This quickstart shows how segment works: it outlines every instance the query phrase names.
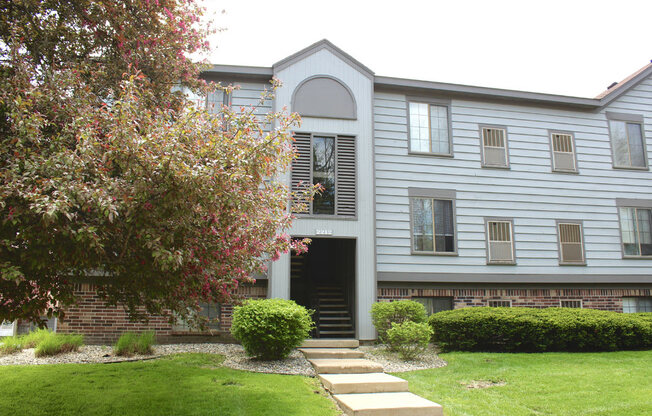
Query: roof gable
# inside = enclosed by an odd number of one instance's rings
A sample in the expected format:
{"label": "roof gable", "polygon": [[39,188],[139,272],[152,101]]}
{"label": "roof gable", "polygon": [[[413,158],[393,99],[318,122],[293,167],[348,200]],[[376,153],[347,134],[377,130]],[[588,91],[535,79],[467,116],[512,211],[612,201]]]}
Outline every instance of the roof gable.
{"label": "roof gable", "polygon": [[601,105],[604,106],[608,104],[638,84],[652,74],[652,61],[645,66],[610,88],[609,88],[594,98],[601,100]]}
{"label": "roof gable", "polygon": [[311,55],[324,49],[329,51],[342,60],[369,78],[373,80],[374,76],[374,72],[326,39],[323,39],[283,59],[272,66],[274,73],[282,70],[290,66],[296,62],[300,61]]}

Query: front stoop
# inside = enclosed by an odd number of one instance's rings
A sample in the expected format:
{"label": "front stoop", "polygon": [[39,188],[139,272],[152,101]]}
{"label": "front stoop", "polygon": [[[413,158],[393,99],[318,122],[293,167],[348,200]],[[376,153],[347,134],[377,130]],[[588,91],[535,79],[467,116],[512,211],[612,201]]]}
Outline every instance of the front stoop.
{"label": "front stoop", "polygon": [[440,405],[416,395],[408,392],[390,392],[386,393],[339,394],[332,395],[347,415],[352,416],[443,416],[443,411]]}
{"label": "front stoop", "polygon": [[382,365],[370,360],[362,359],[310,359],[309,361],[313,366],[317,374],[349,374],[372,373],[376,373],[384,371]]}
{"label": "front stoop", "polygon": [[326,390],[330,392],[343,410],[349,416],[443,416],[442,407],[438,404],[408,392],[408,381],[384,373],[381,365],[372,361],[359,358],[364,354],[354,349],[359,346],[358,340],[331,339],[305,340],[300,350],[313,366]]}

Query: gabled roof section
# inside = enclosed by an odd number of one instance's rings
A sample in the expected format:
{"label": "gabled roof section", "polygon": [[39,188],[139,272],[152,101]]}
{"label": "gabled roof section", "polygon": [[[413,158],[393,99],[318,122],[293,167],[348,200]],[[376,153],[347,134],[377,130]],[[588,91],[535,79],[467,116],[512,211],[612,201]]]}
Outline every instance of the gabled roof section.
{"label": "gabled roof section", "polygon": [[272,67],[275,73],[282,70],[299,61],[311,55],[324,49],[329,51],[354,68],[365,75],[370,79],[373,80],[374,76],[374,72],[326,39],[323,39],[291,55],[276,63]]}
{"label": "gabled roof section", "polygon": [[603,106],[614,100],[618,97],[638,84],[652,74],[652,61],[620,82],[604,91],[595,98],[600,99]]}

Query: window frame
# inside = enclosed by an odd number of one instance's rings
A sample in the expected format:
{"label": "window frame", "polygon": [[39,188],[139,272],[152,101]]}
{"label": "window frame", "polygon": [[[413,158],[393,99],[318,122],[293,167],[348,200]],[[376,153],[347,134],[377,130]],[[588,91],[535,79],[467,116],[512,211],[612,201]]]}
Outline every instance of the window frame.
{"label": "window frame", "polygon": [[[409,299],[422,304],[424,304],[418,300],[416,299],[445,299],[450,302],[451,309],[444,309],[441,311],[448,310],[453,310],[455,309],[454,298],[453,296],[413,296]],[[428,316],[438,312],[429,313],[428,309],[426,308],[426,312]],[[423,306],[426,307],[425,305]]]}
{"label": "window frame", "polygon": [[[558,257],[559,265],[564,266],[586,266],[586,253],[583,221],[579,220],[561,220],[557,219],[555,224],[556,228],[557,239],[558,245]],[[560,224],[571,224],[580,226],[580,232],[582,255],[582,261],[580,262],[575,261],[575,262],[564,261],[562,254],[562,246],[560,230]]]}
{"label": "window frame", "polygon": [[620,198],[616,198],[616,203],[618,219],[618,224],[620,243],[622,259],[633,260],[652,260],[652,255],[629,255],[625,254],[623,234],[621,211],[622,208],[645,209],[652,210],[652,200],[644,200]]}
{"label": "window frame", "polygon": [[[642,299],[652,302],[652,296],[624,296],[621,298],[622,308],[622,312],[625,313],[643,313],[639,309],[638,301]],[[634,299],[636,304],[635,307],[636,310],[632,312],[630,311],[625,311],[625,299]]]}
{"label": "window frame", "polygon": [[[505,217],[484,217],[485,246],[486,252],[487,265],[508,265],[512,266],[517,264],[516,261],[515,237],[514,224],[514,219]],[[512,257],[512,261],[491,260],[490,253],[489,228],[489,222],[506,222],[510,223],[511,239]]]}
{"label": "window frame", "polygon": [[[410,251],[411,255],[442,256],[458,256],[458,245],[456,205],[456,191],[452,190],[421,188],[408,187],[408,193],[410,216],[409,220],[410,240]],[[435,239],[434,220],[434,211],[433,209],[433,251],[418,251],[414,250],[414,230],[413,226],[414,222],[414,199],[448,200],[452,201],[454,250],[453,252],[440,252],[434,251],[436,248],[434,240]]]}
{"label": "window frame", "polygon": [[[451,100],[439,99],[430,97],[408,96],[406,98],[407,141],[407,145],[408,155],[432,156],[437,157],[454,158],[453,140],[451,116]],[[425,152],[413,151],[411,145],[412,139],[410,125],[411,127],[410,105],[411,103],[428,105],[428,116],[429,148],[432,149],[432,136],[431,115],[431,106],[440,106],[446,108],[447,116],[447,122],[449,149],[450,149],[449,153]]]}
{"label": "window frame", "polygon": [[[577,149],[576,145],[575,134],[569,131],[553,130],[548,130],[549,143],[550,147],[551,171],[555,173],[579,174],[578,162],[577,157]],[[571,143],[573,151],[574,170],[563,169],[557,168],[555,164],[553,134],[562,135],[567,135],[571,137]]]}
{"label": "window frame", "polygon": [[[644,118],[642,114],[624,113],[606,111],[605,114],[607,122],[607,128],[612,159],[612,168],[615,169],[630,170],[649,171],[649,164],[647,148],[647,142],[645,132]],[[615,148],[611,131],[611,121],[618,121],[628,123],[638,124],[641,131],[643,154],[643,159],[646,166],[622,166],[616,165],[616,157]]]}
{"label": "window frame", "polygon": [[[478,124],[479,131],[479,135],[481,155],[481,168],[498,169],[503,169],[507,170],[511,169],[510,159],[509,144],[509,132],[508,127],[504,125]],[[489,129],[504,130],[504,138],[505,160],[506,164],[503,166],[491,165],[487,165],[485,162],[484,130],[484,129]]]}
{"label": "window frame", "polygon": [[[511,308],[513,307],[513,303],[512,299],[486,299],[487,307],[507,307]],[[490,303],[492,302],[508,302],[509,304],[509,306],[491,306]]]}

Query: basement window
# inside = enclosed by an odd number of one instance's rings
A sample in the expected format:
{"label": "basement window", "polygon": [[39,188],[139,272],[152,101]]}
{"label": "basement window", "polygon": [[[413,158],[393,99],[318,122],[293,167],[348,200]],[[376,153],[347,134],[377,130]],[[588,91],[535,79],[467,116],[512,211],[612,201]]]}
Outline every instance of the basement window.
{"label": "basement window", "polygon": [[512,307],[512,301],[510,300],[504,300],[500,299],[502,300],[488,300],[487,303],[488,307]]}

